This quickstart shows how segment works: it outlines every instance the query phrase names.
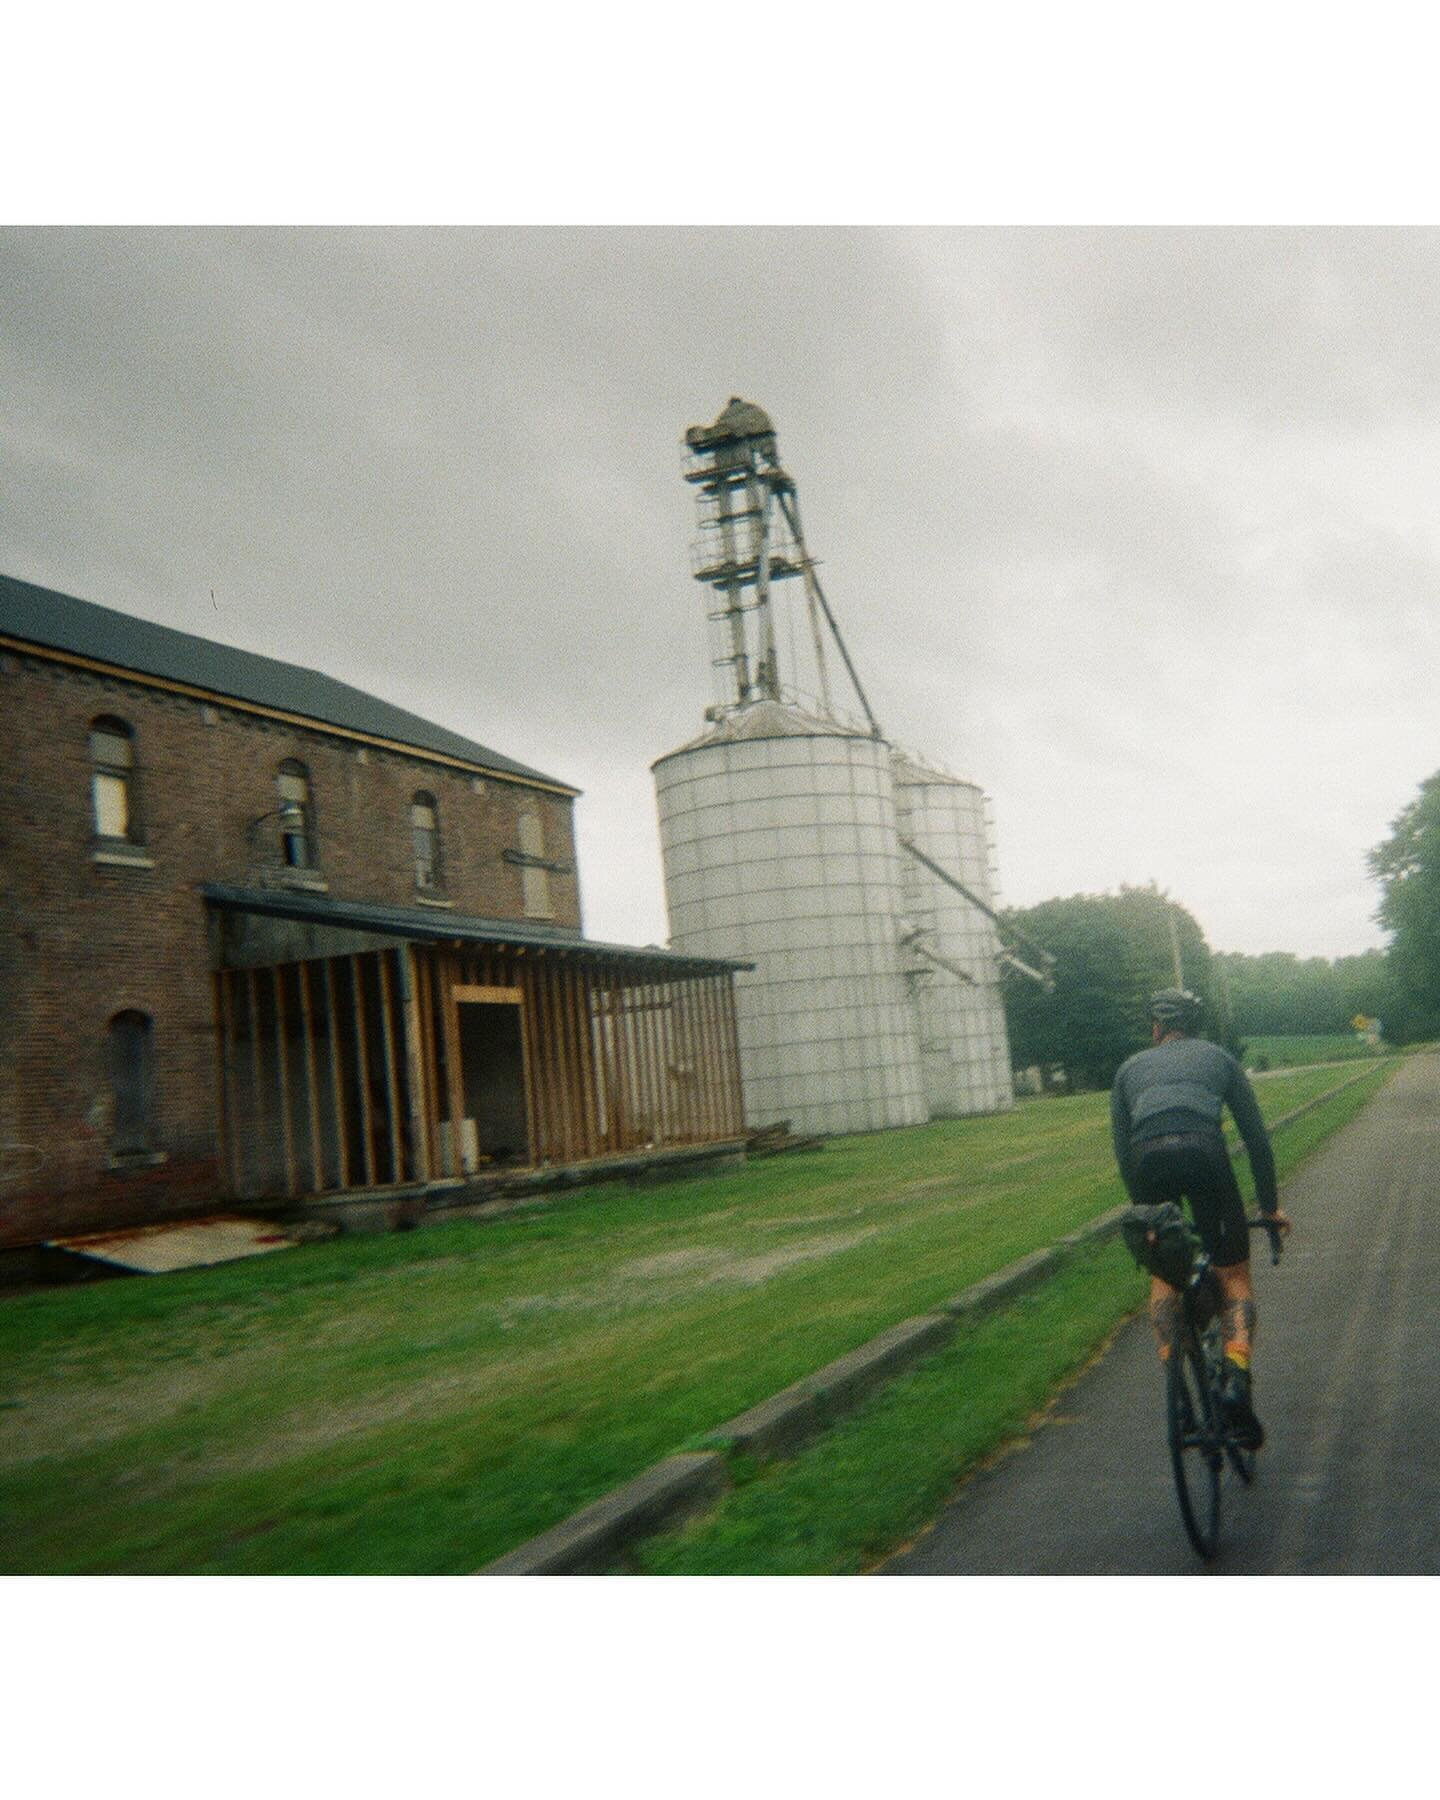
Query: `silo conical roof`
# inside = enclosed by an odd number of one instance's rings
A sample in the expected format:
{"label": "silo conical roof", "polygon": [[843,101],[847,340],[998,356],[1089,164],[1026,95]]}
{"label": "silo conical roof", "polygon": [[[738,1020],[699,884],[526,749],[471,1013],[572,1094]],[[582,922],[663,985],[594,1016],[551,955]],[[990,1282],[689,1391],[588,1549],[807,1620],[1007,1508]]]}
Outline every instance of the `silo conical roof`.
{"label": "silo conical roof", "polygon": [[949,785],[975,788],[977,783],[943,768],[927,763],[912,753],[896,750],[892,753],[892,775],[896,784],[906,786],[933,785]]}
{"label": "silo conical roof", "polygon": [[655,766],[673,756],[712,746],[758,739],[823,736],[869,740],[873,735],[865,730],[804,709],[793,704],[770,700],[762,700],[725,714],[703,733],[656,760]]}

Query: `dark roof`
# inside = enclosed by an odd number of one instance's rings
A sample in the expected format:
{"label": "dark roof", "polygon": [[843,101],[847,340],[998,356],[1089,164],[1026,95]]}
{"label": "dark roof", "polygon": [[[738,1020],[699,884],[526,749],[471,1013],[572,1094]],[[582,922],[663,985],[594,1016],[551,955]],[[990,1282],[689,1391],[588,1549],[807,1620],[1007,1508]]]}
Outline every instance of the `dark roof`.
{"label": "dark roof", "polygon": [[529,921],[497,920],[441,911],[335,899],[281,889],[247,889],[210,882],[198,890],[208,903],[223,909],[372,932],[382,935],[433,942],[459,941],[553,949],[661,966],[680,974],[683,970],[715,973],[754,968],[753,963],[689,955],[655,946],[619,945],[588,940],[575,930]]}
{"label": "dark roof", "polygon": [[234,648],[0,574],[0,634],[100,662],[363,735],[422,750],[573,794],[578,790],[371,695],[311,669]]}

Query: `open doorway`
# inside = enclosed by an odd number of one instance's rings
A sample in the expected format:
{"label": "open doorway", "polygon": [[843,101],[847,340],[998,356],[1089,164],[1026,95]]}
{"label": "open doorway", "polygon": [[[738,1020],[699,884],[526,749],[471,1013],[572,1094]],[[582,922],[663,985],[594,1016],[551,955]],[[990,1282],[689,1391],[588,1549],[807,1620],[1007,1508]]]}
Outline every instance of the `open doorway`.
{"label": "open doorway", "polygon": [[523,1165],[529,1163],[529,1123],[525,1079],[520,997],[517,990],[514,999],[470,999],[457,994],[463,1111],[461,1153],[466,1169]]}

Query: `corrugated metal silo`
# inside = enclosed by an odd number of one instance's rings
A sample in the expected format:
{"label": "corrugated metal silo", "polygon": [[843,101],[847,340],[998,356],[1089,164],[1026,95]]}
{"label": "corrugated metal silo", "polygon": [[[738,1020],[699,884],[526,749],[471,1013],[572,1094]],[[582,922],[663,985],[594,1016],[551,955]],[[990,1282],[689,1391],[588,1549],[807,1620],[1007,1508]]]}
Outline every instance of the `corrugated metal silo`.
{"label": "corrugated metal silo", "polygon": [[[997,955],[1001,947],[993,924],[983,911],[908,852],[902,856],[903,912],[917,931],[911,942],[911,979],[927,1107],[931,1116],[959,1116],[1000,1110],[1013,1104],[1013,1085]],[[990,840],[983,791],[977,786],[897,752],[892,763],[899,838],[911,843],[990,908],[994,903]]]}
{"label": "corrugated metal silo", "polygon": [[758,966],[737,978],[737,1007],[747,1122],[754,1126],[788,1118],[797,1132],[836,1133],[924,1122],[927,1114],[913,1014],[899,941],[902,879],[889,746],[873,735],[767,698],[726,713],[709,732],[654,763],[672,945],[696,953],[712,948]]}

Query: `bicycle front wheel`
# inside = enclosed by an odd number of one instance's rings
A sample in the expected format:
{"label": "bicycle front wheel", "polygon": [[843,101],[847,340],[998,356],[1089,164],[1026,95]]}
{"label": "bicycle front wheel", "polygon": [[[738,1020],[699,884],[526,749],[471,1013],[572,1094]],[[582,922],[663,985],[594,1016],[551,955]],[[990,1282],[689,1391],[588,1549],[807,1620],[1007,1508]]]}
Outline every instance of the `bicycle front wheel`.
{"label": "bicycle front wheel", "polygon": [[1224,1457],[1220,1424],[1200,1349],[1189,1333],[1182,1333],[1167,1360],[1167,1419],[1170,1453],[1180,1509],[1186,1532],[1197,1553],[1207,1561],[1215,1555],[1219,1538],[1221,1479]]}

